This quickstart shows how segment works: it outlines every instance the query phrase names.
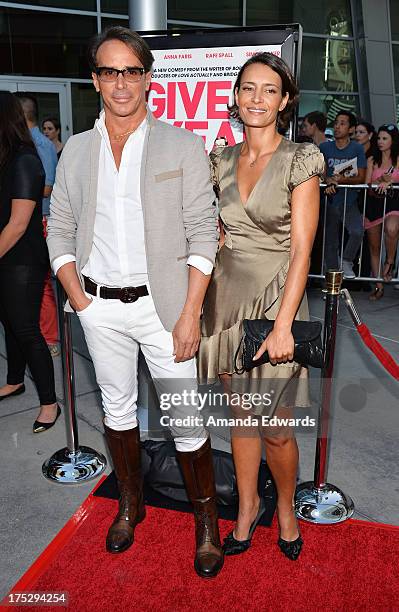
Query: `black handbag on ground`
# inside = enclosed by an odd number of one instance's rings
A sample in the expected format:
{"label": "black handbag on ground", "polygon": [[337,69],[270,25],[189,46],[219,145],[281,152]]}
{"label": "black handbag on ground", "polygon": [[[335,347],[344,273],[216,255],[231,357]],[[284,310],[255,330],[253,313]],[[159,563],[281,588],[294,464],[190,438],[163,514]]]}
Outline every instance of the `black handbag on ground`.
{"label": "black handbag on ground", "polygon": [[[150,459],[148,470],[144,477],[146,485],[158,493],[172,500],[179,502],[187,502],[188,499],[181,472],[176,455],[175,445],[172,441],[162,442],[148,440],[142,443],[142,458],[145,453]],[[235,507],[238,503],[238,494],[233,459],[231,454],[220,450],[212,449],[217,503],[222,506],[231,506]],[[265,499],[266,505],[272,517],[276,503],[276,490],[268,465],[262,460],[259,468],[258,487],[259,493]]]}
{"label": "black handbag on ground", "polygon": [[[263,364],[269,362],[269,357],[266,351],[259,360],[253,361],[254,356],[267,336],[272,331],[274,324],[274,320],[262,319],[257,319],[253,320],[245,319],[243,322],[243,335],[236,353],[234,362],[235,366],[235,372],[240,374],[253,368]],[[321,335],[322,327],[320,321],[294,321],[291,330],[294,340],[295,345],[294,352],[294,360],[302,365],[318,368],[323,368],[323,351]],[[242,364],[239,368],[238,359],[242,344]]]}
{"label": "black handbag on ground", "polygon": [[[144,478],[144,491],[146,503],[153,506],[183,511],[191,511],[182,476],[176,455],[174,443],[170,441],[161,441],[147,440],[141,442],[141,450],[142,474]],[[238,508],[238,494],[232,454],[214,449],[212,450],[217,501],[219,517],[229,520],[235,520]],[[266,510],[260,524],[270,526],[275,511],[277,498],[276,488],[268,465],[262,460],[259,468],[258,483],[258,489],[260,496],[264,499]],[[112,472],[96,490],[94,496],[118,500],[120,495],[114,471]]]}

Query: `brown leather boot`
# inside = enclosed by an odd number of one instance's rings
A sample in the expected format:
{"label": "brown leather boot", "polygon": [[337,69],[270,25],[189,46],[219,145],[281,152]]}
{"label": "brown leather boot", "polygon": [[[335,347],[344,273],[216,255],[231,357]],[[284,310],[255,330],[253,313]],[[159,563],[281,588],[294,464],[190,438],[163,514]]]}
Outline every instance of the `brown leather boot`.
{"label": "brown leather boot", "polygon": [[194,508],[196,539],[196,553],[194,563],[194,567],[198,575],[205,578],[211,578],[216,576],[223,566],[224,556],[220,541],[217,512],[213,462],[209,437],[201,448],[192,452],[181,452],[177,451],[177,455],[183,475],[188,496]]}
{"label": "brown leather boot", "polygon": [[106,540],[106,548],[108,552],[115,553],[123,552],[133,544],[135,526],[145,518],[145,508],[143,500],[139,427],[124,431],[118,431],[110,429],[104,424],[105,435],[112,459],[120,495],[119,502],[119,510],[108,532]]}

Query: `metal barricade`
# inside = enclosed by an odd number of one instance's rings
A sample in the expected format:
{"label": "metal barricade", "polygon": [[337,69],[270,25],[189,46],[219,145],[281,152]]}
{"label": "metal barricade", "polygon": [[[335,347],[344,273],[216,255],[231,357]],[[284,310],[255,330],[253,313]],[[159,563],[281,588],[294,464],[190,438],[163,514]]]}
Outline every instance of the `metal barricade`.
{"label": "metal barricade", "polygon": [[58,315],[62,362],[64,397],[64,406],[66,429],[67,446],[53,454],[42,466],[42,473],[49,480],[62,484],[75,484],[88,481],[100,475],[104,470],[107,464],[106,458],[100,453],[89,447],[79,445],[78,427],[75,398],[75,384],[71,321],[71,314],[64,311],[65,293],[59,281],[57,281],[57,293]]}
{"label": "metal barricade", "polygon": [[[322,245],[315,244],[312,257],[314,263],[316,252],[321,250],[321,263],[319,269],[315,270],[315,266],[313,262],[309,278],[325,278],[325,269],[336,266],[329,266],[326,260],[326,246],[333,237],[329,236],[328,217],[329,207],[334,206],[340,207],[341,224],[340,235],[338,239],[337,268],[342,269],[344,261],[345,235],[347,216],[350,205],[358,208],[364,233],[358,252],[353,261],[355,269],[355,277],[351,279],[356,281],[383,282],[399,283],[399,271],[397,276],[386,282],[383,277],[383,258],[385,250],[385,237],[387,201],[388,195],[376,201],[382,202],[382,212],[381,233],[379,249],[378,275],[367,274],[364,269],[365,241],[367,237],[367,230],[365,226],[367,197],[371,197],[369,190],[378,188],[379,184],[340,185],[336,191],[345,190],[342,204],[334,204],[324,190],[328,186],[322,183],[321,202],[322,213],[320,220],[322,227]],[[349,190],[358,192],[357,201],[349,204],[347,202]],[[398,216],[399,214],[399,184],[390,186],[391,193],[396,193],[398,204]],[[398,267],[399,259],[399,249],[396,249],[396,262],[394,269]]]}
{"label": "metal barricade", "polygon": [[326,482],[327,472],[330,413],[331,395],[332,391],[336,333],[340,293],[343,276],[342,271],[328,270],[326,277],[327,284],[323,343],[324,357],[324,363],[321,373],[321,386],[318,419],[318,432],[316,444],[314,475],[314,482],[304,482],[297,487],[296,494],[295,508],[297,516],[306,521],[321,524],[331,524],[341,522],[351,517],[354,511],[354,505],[352,499],[335,485]]}

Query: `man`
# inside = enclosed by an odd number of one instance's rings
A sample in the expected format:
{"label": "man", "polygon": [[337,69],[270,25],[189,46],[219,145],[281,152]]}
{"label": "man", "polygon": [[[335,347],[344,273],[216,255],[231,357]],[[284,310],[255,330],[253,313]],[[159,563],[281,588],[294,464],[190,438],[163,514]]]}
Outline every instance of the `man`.
{"label": "man", "polygon": [[[49,139],[44,136],[37,125],[38,119],[38,107],[36,98],[29,93],[25,92],[17,92],[15,95],[20,99],[27,124],[30,130],[31,136],[43,165],[45,172],[45,185],[42,202],[43,226],[46,234],[48,214],[49,216],[50,197],[55,179],[56,166],[58,161],[56,151],[54,146]],[[59,355],[58,340],[57,308],[51,278],[50,271],[45,282],[40,315],[40,325],[41,331],[48,345],[51,354],[54,358]]]}
{"label": "man", "polygon": [[[104,109],[93,130],[71,137],[63,151],[52,196],[48,243],[53,268],[66,291],[70,305],[79,316],[95,369],[105,414],[104,428],[120,491],[119,511],[107,535],[106,547],[109,552],[123,552],[133,543],[134,528],[145,516],[140,468],[139,426],[136,417],[138,347],[143,352],[158,392],[175,385],[181,390],[181,382],[196,390],[196,353],[200,338],[199,323],[202,304],[210,278],[217,248],[216,216],[208,163],[201,138],[187,131],[156,120],[146,108],[146,93],[149,89],[153,56],[145,41],[136,33],[122,27],[112,27],[95,38],[89,49],[94,87],[102,96]],[[223,559],[218,529],[212,456],[209,438],[202,424],[195,423],[190,427],[170,426],[188,495],[194,506],[197,546],[194,567],[201,577],[213,577],[221,570]],[[191,402],[179,411],[175,407],[169,416],[198,417],[196,403]]]}
{"label": "man", "polygon": [[327,139],[325,135],[325,131],[327,126],[327,118],[325,114],[318,111],[314,111],[309,113],[304,117],[302,125],[302,129],[305,136],[309,137],[315,145],[319,147],[321,143],[325,142]]}
{"label": "man", "polygon": [[339,238],[341,224],[343,222],[348,233],[348,239],[344,248],[342,266],[345,278],[356,278],[353,269],[353,262],[360,247],[363,235],[363,221],[357,205],[358,192],[354,189],[346,189],[338,188],[340,184],[356,185],[364,183],[365,179],[367,164],[363,146],[350,140],[350,134],[356,123],[356,117],[348,111],[342,111],[337,114],[334,125],[334,131],[335,141],[321,143],[320,149],[326,160],[326,182],[328,186],[325,191],[329,197],[327,206],[326,225],[325,263],[327,269],[340,268],[341,248],[341,242]]}

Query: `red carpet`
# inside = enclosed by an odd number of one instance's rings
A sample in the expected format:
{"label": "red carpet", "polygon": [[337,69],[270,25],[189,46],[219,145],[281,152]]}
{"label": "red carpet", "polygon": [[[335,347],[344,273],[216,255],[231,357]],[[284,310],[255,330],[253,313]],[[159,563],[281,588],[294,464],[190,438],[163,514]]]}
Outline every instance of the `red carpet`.
{"label": "red carpet", "polygon": [[[276,546],[277,527],[274,522],[271,528],[258,527],[250,550],[242,556],[226,558],[224,569],[216,579],[207,581],[197,577],[192,568],[193,544],[193,516],[184,513],[147,506],[147,518],[136,530],[136,542],[130,550],[120,555],[106,554],[104,544],[106,532],[117,507],[116,501],[90,496],[50,545],[14,587],[12,591],[69,591],[69,610],[80,612],[110,612],[116,610],[145,612],[157,609],[167,612],[243,611],[248,612],[308,612],[313,609],[325,609],[329,612],[392,612],[398,610],[399,593],[398,572],[399,528],[351,520],[341,525],[319,526],[300,523],[305,543],[300,559],[295,562],[286,559]],[[228,521],[221,521],[221,534],[225,536],[233,524]],[[16,610],[37,612],[39,607],[13,606]],[[45,610],[63,610],[58,606],[45,606]]]}

